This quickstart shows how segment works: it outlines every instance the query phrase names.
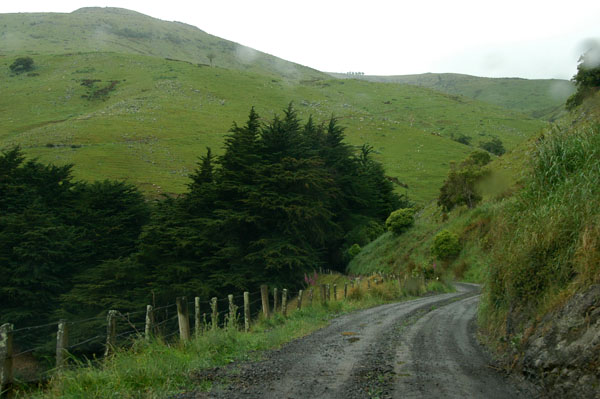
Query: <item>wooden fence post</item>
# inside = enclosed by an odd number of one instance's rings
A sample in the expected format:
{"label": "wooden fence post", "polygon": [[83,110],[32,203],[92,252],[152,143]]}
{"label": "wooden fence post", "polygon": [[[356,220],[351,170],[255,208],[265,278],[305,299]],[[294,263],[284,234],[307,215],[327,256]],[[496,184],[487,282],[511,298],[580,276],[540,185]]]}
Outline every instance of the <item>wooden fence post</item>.
{"label": "wooden fence post", "polygon": [[228,307],[229,312],[228,317],[228,327],[233,327],[237,329],[237,321],[236,323],[237,315],[237,308],[234,303],[234,297],[231,293],[228,296],[229,309]]}
{"label": "wooden fence post", "polygon": [[268,290],[268,286],[266,285],[261,285],[260,289],[261,291],[262,309],[263,315],[265,318],[269,318],[269,311]]}
{"label": "wooden fence post", "polygon": [[105,352],[104,357],[108,356],[113,353],[116,342],[116,319],[118,312],[115,310],[109,310],[107,316],[107,336]]}
{"label": "wooden fence post", "polygon": [[200,297],[195,297],[194,302],[194,332],[196,337],[200,336],[202,332],[201,312],[200,301]]}
{"label": "wooden fence post", "polygon": [[337,301],[337,284],[333,284],[333,288],[334,300]]}
{"label": "wooden fence post", "polygon": [[186,300],[186,297],[177,297],[176,300],[178,320],[180,335],[180,341],[188,341],[190,338],[190,334],[189,317],[188,308]]}
{"label": "wooden fence post", "polygon": [[325,284],[321,284],[321,302],[323,305],[326,301],[326,289]]}
{"label": "wooden fence post", "polygon": [[212,329],[215,330],[218,328],[218,299],[214,296],[211,300],[211,305],[212,315],[211,317]]}
{"label": "wooden fence post", "polygon": [[331,299],[331,289],[330,284],[326,284],[326,297],[327,301],[330,301]]}
{"label": "wooden fence post", "polygon": [[371,280],[369,279],[367,279],[367,289],[370,290],[371,288]]}
{"label": "wooden fence post", "polygon": [[154,315],[153,306],[151,305],[147,305],[146,313],[145,326],[145,341],[149,341],[153,335],[154,331]]}
{"label": "wooden fence post", "polygon": [[6,323],[0,326],[0,392],[10,392],[13,381],[13,336],[14,324]]}
{"label": "wooden fence post", "polygon": [[56,352],[56,369],[60,369],[64,366],[65,360],[65,356],[67,353],[68,341],[68,337],[67,320],[61,319],[58,325],[57,335]]}
{"label": "wooden fence post", "polygon": [[244,292],[244,318],[245,332],[248,332],[250,327],[250,301],[249,292]]}
{"label": "wooden fence post", "polygon": [[344,299],[346,299],[347,298],[348,284],[346,281],[344,284]]}
{"label": "wooden fence post", "polygon": [[273,314],[277,313],[277,311],[279,307],[279,301],[278,292],[278,288],[274,288],[273,291],[274,304],[273,309]]}
{"label": "wooden fence post", "polygon": [[286,316],[287,312],[287,295],[288,291],[287,289],[283,289],[282,292],[282,313],[284,317]]}
{"label": "wooden fence post", "polygon": [[302,306],[303,292],[303,290],[299,290],[298,299],[297,310],[301,310]]}

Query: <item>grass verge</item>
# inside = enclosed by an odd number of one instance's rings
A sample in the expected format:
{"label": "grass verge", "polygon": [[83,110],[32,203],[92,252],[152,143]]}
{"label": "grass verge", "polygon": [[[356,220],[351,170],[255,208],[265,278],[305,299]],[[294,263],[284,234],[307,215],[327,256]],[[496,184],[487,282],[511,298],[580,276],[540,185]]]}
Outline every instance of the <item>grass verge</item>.
{"label": "grass verge", "polygon": [[[297,310],[297,298],[291,299],[288,310],[295,309],[285,317],[279,312],[268,319],[260,318],[253,324],[250,333],[244,333],[237,325],[215,330],[208,330],[186,343],[172,342],[156,339],[148,342],[141,338],[134,341],[132,348],[119,350],[111,358],[85,362],[73,360],[70,368],[54,375],[46,385],[34,388],[24,386],[16,389],[14,398],[158,398],[194,390],[205,391],[211,389],[211,382],[200,380],[194,377],[198,371],[209,368],[223,366],[235,361],[254,360],[259,359],[264,351],[278,347],[285,343],[308,334],[328,324],[331,319],[345,313],[403,299],[430,292],[445,292],[452,289],[440,281],[408,280],[401,285],[395,280],[382,281],[380,276],[363,277],[353,287],[345,276],[334,274],[321,276],[314,287],[313,305],[309,304],[308,296],[304,296],[302,310]],[[338,300],[332,300],[322,305],[318,288],[321,284],[337,285]],[[343,300],[345,283],[348,283],[347,299]]]}

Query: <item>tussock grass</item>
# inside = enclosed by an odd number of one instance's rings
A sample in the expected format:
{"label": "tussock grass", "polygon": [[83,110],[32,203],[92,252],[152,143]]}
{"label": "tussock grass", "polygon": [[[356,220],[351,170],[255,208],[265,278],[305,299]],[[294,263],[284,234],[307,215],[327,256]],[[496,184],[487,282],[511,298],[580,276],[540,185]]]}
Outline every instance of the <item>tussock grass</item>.
{"label": "tussock grass", "polygon": [[493,338],[501,338],[513,332],[505,330],[506,318],[519,314],[516,331],[525,329],[525,324],[558,307],[580,289],[600,281],[600,210],[597,205],[600,194],[600,124],[593,120],[573,125],[557,126],[545,133],[537,140],[531,160],[531,175],[524,180],[525,188],[500,207],[490,234],[493,243],[492,254],[494,260],[489,270],[484,299],[480,313],[482,323]]}

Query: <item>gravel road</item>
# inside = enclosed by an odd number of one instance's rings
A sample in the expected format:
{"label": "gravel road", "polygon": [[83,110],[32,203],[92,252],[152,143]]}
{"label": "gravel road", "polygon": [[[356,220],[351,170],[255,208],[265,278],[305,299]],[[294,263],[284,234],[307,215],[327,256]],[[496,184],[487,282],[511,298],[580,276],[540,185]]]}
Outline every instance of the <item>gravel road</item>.
{"label": "gravel road", "polygon": [[490,358],[476,341],[474,320],[479,296],[479,286],[468,284],[457,284],[457,292],[426,297],[404,302],[389,304],[348,314],[332,320],[330,325],[308,336],[289,343],[278,350],[271,351],[260,362],[234,364],[229,367],[208,371],[200,376],[216,381],[227,380],[228,385],[218,385],[209,393],[191,392],[175,396],[180,399],[193,398],[273,398],[281,399],[320,398],[342,399],[365,398],[530,398],[538,396],[533,388],[499,373],[493,366]]}

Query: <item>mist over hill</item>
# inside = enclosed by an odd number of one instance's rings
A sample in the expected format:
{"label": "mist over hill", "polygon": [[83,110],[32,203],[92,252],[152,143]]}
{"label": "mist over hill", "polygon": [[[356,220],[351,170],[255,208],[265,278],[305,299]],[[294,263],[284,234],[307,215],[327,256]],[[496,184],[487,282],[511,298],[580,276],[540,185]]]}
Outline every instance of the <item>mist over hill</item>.
{"label": "mist over hill", "polygon": [[232,69],[267,72],[293,79],[306,79],[324,77],[323,73],[209,34],[196,27],[184,23],[163,21],[137,12],[119,8],[88,7],[79,9],[71,13],[34,13],[0,14],[0,52],[6,54],[56,54],[72,52],[112,52],[168,58]]}
{"label": "mist over hill", "polygon": [[352,75],[336,73],[330,75],[339,78],[358,78],[373,82],[392,83],[400,83],[431,88],[435,90],[454,95],[460,95],[497,105],[508,109],[524,113],[532,117],[552,121],[564,114],[564,105],[566,100],[575,90],[574,86],[570,81],[553,79],[491,78],[452,73],[428,73],[412,75],[383,76],[361,75]]}

